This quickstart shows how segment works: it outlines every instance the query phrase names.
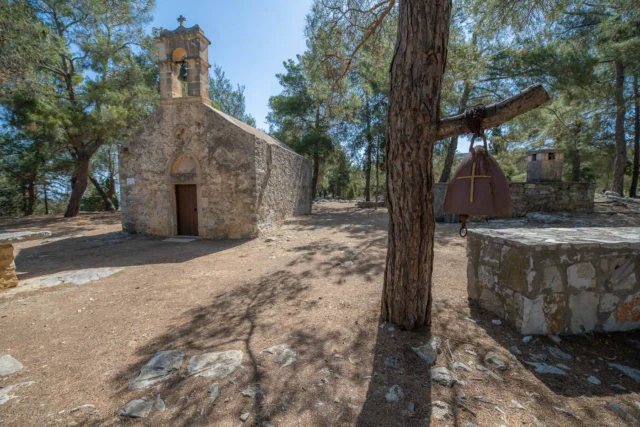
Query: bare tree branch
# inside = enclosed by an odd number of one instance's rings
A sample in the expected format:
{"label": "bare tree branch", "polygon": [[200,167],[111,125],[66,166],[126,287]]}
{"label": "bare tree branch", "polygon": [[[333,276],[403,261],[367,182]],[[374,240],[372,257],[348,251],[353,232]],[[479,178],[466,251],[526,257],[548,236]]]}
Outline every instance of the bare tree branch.
{"label": "bare tree branch", "polygon": [[[535,84],[510,98],[487,106],[485,108],[486,115],[482,122],[482,129],[488,129],[498,126],[543,104],[549,101],[550,97],[541,84]],[[440,121],[437,126],[437,139],[439,140],[454,136],[472,132],[467,123],[464,113],[445,118]]]}

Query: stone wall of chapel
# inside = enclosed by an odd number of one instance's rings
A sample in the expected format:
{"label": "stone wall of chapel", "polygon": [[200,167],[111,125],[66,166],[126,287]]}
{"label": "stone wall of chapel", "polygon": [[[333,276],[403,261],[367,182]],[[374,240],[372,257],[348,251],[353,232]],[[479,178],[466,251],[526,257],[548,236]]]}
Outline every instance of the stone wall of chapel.
{"label": "stone wall of chapel", "polygon": [[157,110],[125,144],[120,154],[120,176],[122,203],[123,229],[130,232],[166,236],[177,235],[177,220],[175,212],[175,185],[180,179],[171,175],[172,162],[182,154],[190,155],[198,165],[199,172],[193,181],[198,187],[198,221],[200,237],[221,239],[255,237],[258,233],[254,195],[255,191],[254,144],[251,137],[207,106],[199,102],[186,102],[159,106]]}
{"label": "stone wall of chapel", "polygon": [[311,196],[311,176],[312,172],[311,161],[298,155],[289,149],[272,143],[258,140],[255,146],[256,170],[256,202],[259,226],[260,230],[265,230],[275,226],[287,217],[310,214],[312,201]]}

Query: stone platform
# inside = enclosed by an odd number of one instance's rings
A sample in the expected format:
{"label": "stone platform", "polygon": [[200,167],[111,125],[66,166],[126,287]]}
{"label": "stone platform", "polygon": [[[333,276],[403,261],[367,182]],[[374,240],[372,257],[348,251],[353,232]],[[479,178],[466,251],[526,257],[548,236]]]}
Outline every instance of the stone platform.
{"label": "stone platform", "polygon": [[577,334],[594,331],[625,331],[640,328],[640,228],[632,227],[615,228],[569,228],[470,230],[467,237],[468,277],[468,296],[485,309],[504,319],[524,334]]}
{"label": "stone platform", "polygon": [[19,231],[17,232],[0,232],[0,291],[6,289],[18,286],[18,281],[15,270],[14,253],[13,243],[21,241],[39,239],[51,236],[51,231]]}

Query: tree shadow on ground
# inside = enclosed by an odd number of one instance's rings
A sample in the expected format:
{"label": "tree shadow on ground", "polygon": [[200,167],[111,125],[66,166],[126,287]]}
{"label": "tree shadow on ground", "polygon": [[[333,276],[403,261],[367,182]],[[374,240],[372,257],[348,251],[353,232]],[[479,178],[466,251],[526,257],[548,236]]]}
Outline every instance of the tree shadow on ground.
{"label": "tree shadow on ground", "polygon": [[[431,335],[427,329],[410,332],[406,331],[398,331],[389,324],[381,324],[376,337],[372,370],[369,374],[370,383],[363,407],[354,424],[359,427],[396,426],[430,426],[432,396],[428,368],[411,349],[412,346],[418,346],[428,341]],[[398,385],[402,390],[402,396],[398,402],[389,402],[386,396],[392,387]],[[409,404],[413,404],[414,412],[409,411]]]}
{"label": "tree shadow on ground", "polygon": [[245,244],[247,240],[220,241],[198,240],[187,243],[164,242],[164,237],[160,238],[137,235],[132,236],[121,232],[113,232],[97,235],[66,238],[62,240],[55,240],[44,239],[42,244],[22,248],[15,259],[19,280],[24,280],[65,271],[96,268],[139,266],[141,265],[181,263],[230,249]]}
{"label": "tree shadow on ground", "polygon": [[[523,336],[508,324],[494,325],[491,321],[497,317],[478,306],[475,302],[469,301],[472,318],[497,342],[507,351],[514,346],[523,354],[516,356],[522,366],[534,375],[554,394],[569,397],[585,396],[590,397],[620,396],[640,392],[640,385],[614,368],[610,367],[607,363],[616,363],[637,369],[640,364],[640,353],[637,346],[640,345],[640,331],[613,333],[597,333],[562,336],[560,344],[545,336],[534,336],[530,342],[523,343]],[[540,356],[549,358],[541,362],[556,366],[561,363],[570,369],[564,369],[567,375],[540,374],[536,372],[534,367],[526,362],[540,362]],[[554,346],[573,357],[570,361],[552,357],[546,349]],[[590,384],[586,379],[592,376],[596,377],[603,384],[599,385]],[[619,388],[613,385],[618,385],[624,388]]]}
{"label": "tree shadow on ground", "polygon": [[[189,320],[154,338],[138,349],[138,360],[120,370],[114,378],[112,398],[123,402],[140,397],[150,399],[160,392],[169,409],[166,413],[155,412],[149,420],[149,425],[210,425],[214,423],[230,423],[246,412],[251,414],[247,425],[259,425],[289,416],[303,421],[303,425],[332,425],[352,422],[356,415],[350,399],[338,385],[343,380],[358,383],[366,382],[359,361],[353,360],[347,355],[366,353],[366,348],[374,339],[365,329],[359,329],[352,339],[347,340],[340,332],[321,328],[305,319],[305,313],[318,305],[318,300],[310,300],[310,286],[305,282],[315,274],[308,270],[297,275],[281,270],[220,294],[187,313]],[[127,386],[142,365],[157,352],[170,349],[182,350],[187,354],[178,376],[157,386],[153,390],[128,391]],[[187,376],[186,369],[190,357],[203,352],[240,350],[244,353],[243,366],[227,378],[217,380]],[[295,363],[285,367],[280,366],[264,349],[286,342],[298,355]],[[263,399],[245,397],[240,392],[253,384],[259,384],[265,395]],[[216,402],[211,402],[207,396],[209,385],[217,381],[221,386],[221,395]],[[343,342],[338,354],[333,348]],[[326,368],[329,375],[320,372]]]}

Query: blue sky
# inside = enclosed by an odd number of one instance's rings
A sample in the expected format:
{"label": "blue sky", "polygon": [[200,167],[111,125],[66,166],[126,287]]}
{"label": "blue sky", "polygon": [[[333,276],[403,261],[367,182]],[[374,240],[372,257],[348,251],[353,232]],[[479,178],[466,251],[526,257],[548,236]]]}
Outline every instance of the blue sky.
{"label": "blue sky", "polygon": [[178,25],[177,17],[182,14],[187,20],[184,25],[189,27],[198,24],[212,44],[209,48],[209,61],[221,66],[234,85],[239,83],[245,85],[247,112],[256,118],[258,128],[267,129],[265,119],[269,109],[267,104],[270,96],[278,94],[281,89],[274,75],[284,71],[283,61],[303,52],[306,48],[304,34],[305,18],[311,6],[312,0],[173,0],[157,0],[152,26],[174,30]]}

